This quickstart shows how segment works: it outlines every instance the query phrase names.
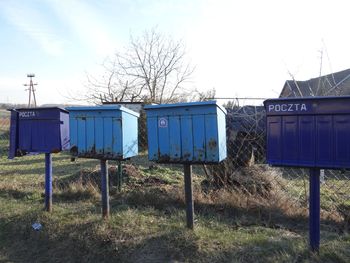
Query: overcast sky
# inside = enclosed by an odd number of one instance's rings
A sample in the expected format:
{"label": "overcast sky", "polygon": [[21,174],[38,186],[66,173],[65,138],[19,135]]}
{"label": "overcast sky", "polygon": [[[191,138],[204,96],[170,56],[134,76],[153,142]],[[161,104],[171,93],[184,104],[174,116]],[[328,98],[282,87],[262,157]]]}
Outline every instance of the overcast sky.
{"label": "overcast sky", "polygon": [[294,0],[290,1],[252,0],[88,0],[0,0],[0,102],[26,103],[28,95],[23,84],[28,82],[27,73],[35,73],[37,83],[37,99],[39,104],[71,102],[64,97],[70,91],[82,91],[86,78],[86,72],[93,73],[98,71],[98,66],[108,56],[127,45],[130,34],[137,35],[156,26],[161,31],[177,40],[182,39],[188,49],[188,60],[197,68],[190,85],[202,91],[216,87],[218,97],[277,97],[286,79],[290,79],[289,72],[299,81],[319,76],[320,70],[320,56],[323,51],[322,75],[350,68],[349,1],[328,1]]}

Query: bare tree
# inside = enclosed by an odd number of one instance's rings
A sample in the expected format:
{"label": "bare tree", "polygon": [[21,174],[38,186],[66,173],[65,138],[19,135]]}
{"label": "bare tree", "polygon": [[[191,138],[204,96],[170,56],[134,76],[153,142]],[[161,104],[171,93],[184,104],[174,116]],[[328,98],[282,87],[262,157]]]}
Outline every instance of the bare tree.
{"label": "bare tree", "polygon": [[170,38],[165,36],[153,29],[145,32],[140,38],[135,38],[131,36],[129,46],[122,52],[118,52],[112,57],[107,59],[102,63],[104,75],[96,77],[88,74],[88,89],[86,97],[91,101],[95,102],[108,101],[125,101],[136,102],[140,101],[152,103],[166,103],[184,100],[194,90],[186,89],[184,84],[190,79],[193,69],[186,61],[185,54],[185,49],[181,41],[177,42]]}

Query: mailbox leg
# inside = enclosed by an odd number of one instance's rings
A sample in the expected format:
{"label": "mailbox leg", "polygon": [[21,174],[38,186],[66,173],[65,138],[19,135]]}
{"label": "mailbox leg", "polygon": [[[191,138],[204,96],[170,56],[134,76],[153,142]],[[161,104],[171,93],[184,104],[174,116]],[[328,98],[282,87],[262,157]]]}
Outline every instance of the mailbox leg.
{"label": "mailbox leg", "polygon": [[123,181],[122,174],[122,163],[120,160],[118,163],[118,171],[117,178],[118,182],[117,183],[118,190],[120,193],[122,186]]}
{"label": "mailbox leg", "polygon": [[186,212],[187,226],[190,230],[194,228],[194,207],[193,196],[192,177],[192,168],[190,164],[185,164],[184,167],[184,172],[185,192]]}
{"label": "mailbox leg", "polygon": [[109,186],[107,161],[105,160],[101,160],[101,179],[102,199],[102,215],[104,219],[107,219],[109,216]]}
{"label": "mailbox leg", "polygon": [[311,250],[315,252],[319,251],[320,239],[320,168],[310,168],[309,188],[310,192],[309,201],[309,241]]}
{"label": "mailbox leg", "polygon": [[49,212],[53,211],[52,210],[52,160],[51,153],[45,153],[45,210]]}

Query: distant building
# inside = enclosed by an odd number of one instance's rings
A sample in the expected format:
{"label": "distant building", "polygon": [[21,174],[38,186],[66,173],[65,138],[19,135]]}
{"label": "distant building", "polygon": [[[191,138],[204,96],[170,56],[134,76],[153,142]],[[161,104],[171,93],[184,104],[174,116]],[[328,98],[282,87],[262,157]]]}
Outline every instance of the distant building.
{"label": "distant building", "polygon": [[292,80],[287,80],[284,85],[279,98],[290,97],[300,97],[323,96],[339,96],[350,95],[350,68],[342,71],[322,76],[308,80],[304,81]]}

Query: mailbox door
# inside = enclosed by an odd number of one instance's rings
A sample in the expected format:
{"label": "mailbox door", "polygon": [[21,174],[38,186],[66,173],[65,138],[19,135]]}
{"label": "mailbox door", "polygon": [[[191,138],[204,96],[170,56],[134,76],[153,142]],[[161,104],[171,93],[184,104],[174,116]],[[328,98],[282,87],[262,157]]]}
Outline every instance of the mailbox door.
{"label": "mailbox door", "polygon": [[70,126],[71,146],[72,154],[82,157],[94,158],[117,159],[121,159],[123,155],[122,148],[122,122],[120,117],[111,117],[95,116],[87,113],[85,117],[81,113],[76,116],[71,116],[70,121]]}
{"label": "mailbox door", "polygon": [[273,164],[277,164],[281,162],[282,160],[281,144],[282,140],[282,131],[281,127],[282,127],[281,123],[282,121],[280,116],[272,116],[267,118],[267,157],[270,163]]}
{"label": "mailbox door", "polygon": [[[149,154],[149,159],[153,161],[164,162],[185,162],[204,163],[219,162],[219,136],[217,126],[218,121],[216,115],[212,114],[206,115],[202,114],[190,115],[178,116],[174,115],[170,116],[155,116],[147,118]],[[226,146],[223,150],[222,157],[226,156]]]}
{"label": "mailbox door", "polygon": [[21,120],[19,123],[19,149],[24,150],[28,152],[59,152],[61,148],[60,137],[60,122],[57,120],[38,120],[33,119],[29,120]]}
{"label": "mailbox door", "polygon": [[283,116],[282,127],[282,135],[283,133],[282,142],[283,146],[282,149],[282,153],[283,159],[286,164],[294,164],[298,162],[299,160],[299,142],[298,121],[298,117],[296,116]]}
{"label": "mailbox door", "polygon": [[340,115],[338,116],[334,116],[334,132],[335,162],[336,165],[341,167],[345,167],[349,166],[350,162],[350,142],[349,138],[350,124],[350,115]]}
{"label": "mailbox door", "polygon": [[300,136],[299,141],[299,163],[303,166],[309,166],[313,167],[315,164],[315,135],[316,137],[315,128],[315,117],[311,115],[306,115],[304,116],[299,116],[299,132]]}
{"label": "mailbox door", "polygon": [[332,115],[321,115],[316,117],[316,165],[319,167],[332,167],[333,161],[333,130]]}

